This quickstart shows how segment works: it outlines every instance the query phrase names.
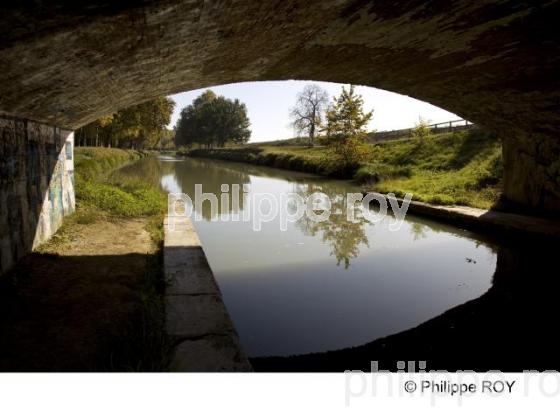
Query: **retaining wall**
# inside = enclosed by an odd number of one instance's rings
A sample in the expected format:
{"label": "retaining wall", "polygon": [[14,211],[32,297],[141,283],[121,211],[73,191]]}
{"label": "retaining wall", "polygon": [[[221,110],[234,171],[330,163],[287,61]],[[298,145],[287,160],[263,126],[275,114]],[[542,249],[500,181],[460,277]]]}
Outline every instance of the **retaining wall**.
{"label": "retaining wall", "polygon": [[73,132],[45,124],[7,116],[0,116],[0,274],[11,268],[17,260],[52,236],[61,225],[63,217],[73,212],[75,207],[73,164]]}

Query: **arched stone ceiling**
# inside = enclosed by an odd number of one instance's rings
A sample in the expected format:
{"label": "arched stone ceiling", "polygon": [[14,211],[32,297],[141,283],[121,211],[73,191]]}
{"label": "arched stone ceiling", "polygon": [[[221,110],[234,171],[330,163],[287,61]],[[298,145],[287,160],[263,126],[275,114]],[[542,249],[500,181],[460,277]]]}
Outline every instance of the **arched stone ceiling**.
{"label": "arched stone ceiling", "polygon": [[556,133],[560,126],[560,44],[557,23],[560,1],[536,2],[506,1],[391,1],[299,0],[260,1],[250,0],[224,1],[132,0],[115,2],[94,0],[82,2],[46,0],[28,5],[0,6],[0,112],[71,128],[77,127],[120,108],[162,95],[225,83],[260,80],[309,79],[375,86],[425,100],[506,135],[511,128],[528,132]]}

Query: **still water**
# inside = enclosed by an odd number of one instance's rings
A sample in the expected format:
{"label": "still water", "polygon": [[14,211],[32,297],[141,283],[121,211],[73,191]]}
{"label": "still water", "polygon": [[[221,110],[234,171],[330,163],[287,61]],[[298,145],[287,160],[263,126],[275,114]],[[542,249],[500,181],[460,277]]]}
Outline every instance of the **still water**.
{"label": "still water", "polygon": [[230,212],[241,212],[257,193],[270,193],[276,196],[292,192],[307,195],[314,192],[326,193],[334,207],[329,221],[316,223],[306,218],[288,223],[285,232],[279,229],[279,218],[289,210],[282,209],[276,219],[263,224],[261,231],[254,231],[252,221],[222,221],[220,208],[212,213],[208,202],[193,220],[222,293],[225,303],[238,331],[242,345],[249,356],[288,355],[331,350],[360,345],[416,326],[458,305],[481,296],[489,289],[496,266],[496,251],[470,232],[411,215],[407,216],[399,231],[391,231],[388,226],[395,220],[389,215],[382,221],[374,224],[361,217],[354,223],[346,221],[344,199],[347,192],[359,192],[358,187],[347,182],[328,180],[305,174],[249,165],[202,159],[176,159],[172,157],[147,158],[123,169],[119,173],[139,176],[170,192],[183,192],[194,198],[195,184],[202,184],[203,192],[211,192],[220,197],[222,184],[247,184],[249,193],[239,193],[239,209]]}

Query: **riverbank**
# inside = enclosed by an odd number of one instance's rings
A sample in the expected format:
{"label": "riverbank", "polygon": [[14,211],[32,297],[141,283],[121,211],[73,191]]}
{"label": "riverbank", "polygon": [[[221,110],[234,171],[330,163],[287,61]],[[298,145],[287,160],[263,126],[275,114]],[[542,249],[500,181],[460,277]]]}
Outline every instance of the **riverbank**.
{"label": "riverbank", "polygon": [[202,157],[248,163],[317,174],[325,176],[353,179],[361,185],[364,190],[385,193],[392,192],[401,197],[408,192],[413,193],[415,200],[438,205],[461,205],[484,209],[490,209],[499,202],[502,177],[501,144],[493,135],[478,130],[428,136],[423,142],[412,140],[391,141],[369,145],[366,160],[357,170],[349,173],[338,168],[328,149],[324,147],[313,147],[270,145],[261,144],[249,147],[206,150],[192,150],[188,154],[195,157]]}
{"label": "riverbank", "polygon": [[[353,178],[364,194],[369,192],[394,193],[401,198],[408,192],[413,193],[413,200],[410,205],[409,212],[464,228],[478,230],[485,233],[528,235],[535,237],[560,238],[560,222],[543,215],[526,214],[503,204],[500,198],[502,178],[501,147],[499,142],[494,136],[475,129],[456,133],[441,134],[429,137],[422,143],[412,140],[389,141],[370,146],[370,163],[363,164],[353,175],[345,175],[348,179]],[[247,163],[306,172],[326,176],[332,175],[333,168],[328,165],[328,150],[324,147],[314,147],[270,145],[264,143],[249,147],[190,151],[191,156]]]}
{"label": "riverbank", "polygon": [[161,244],[163,237],[163,218],[166,208],[166,194],[136,179],[118,180],[110,177],[111,171],[150,154],[144,152],[102,148],[75,148],[75,185],[77,202],[76,213],[66,218],[62,227],[48,242],[23,259],[12,271],[2,277],[0,288],[3,317],[0,326],[0,332],[3,336],[0,345],[0,369],[16,371],[158,371],[166,368],[169,349],[166,333],[163,297],[164,291]]}

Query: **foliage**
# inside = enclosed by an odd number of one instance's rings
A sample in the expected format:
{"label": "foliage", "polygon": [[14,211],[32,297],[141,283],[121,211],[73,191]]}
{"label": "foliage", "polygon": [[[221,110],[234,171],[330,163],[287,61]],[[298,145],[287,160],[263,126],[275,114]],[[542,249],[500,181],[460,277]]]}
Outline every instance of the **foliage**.
{"label": "foliage", "polygon": [[191,146],[196,143],[211,148],[215,146],[224,147],[227,142],[239,144],[247,142],[251,135],[246,106],[238,100],[230,100],[222,96],[218,96],[212,91],[208,90],[195,99],[193,103],[183,109],[176,128],[175,139],[176,146]]}
{"label": "foliage", "polygon": [[76,146],[97,146],[142,149],[151,149],[158,148],[162,139],[169,138],[170,131],[166,128],[170,121],[175,102],[167,97],[162,97],[120,110],[113,114],[99,119],[76,130]]}
{"label": "foliage", "polygon": [[365,157],[361,166],[354,172],[343,169],[341,164],[332,158],[332,152],[329,147],[273,146],[262,145],[241,149],[202,150],[193,152],[193,156],[203,156],[320,174],[354,178],[359,182],[365,184],[366,189],[403,195],[407,192],[413,193],[414,199],[432,203],[451,204],[459,204],[483,208],[491,208],[500,197],[502,173],[501,143],[495,136],[486,132],[474,129],[474,130],[428,136],[420,146],[415,139],[382,142],[374,145],[365,144]]}
{"label": "foliage", "polygon": [[[279,148],[279,152],[269,151],[268,147],[265,149],[257,147],[252,147],[248,148],[234,148],[214,149],[210,150],[204,149],[190,151],[189,155],[195,157],[206,157],[230,161],[241,162],[245,162],[257,165],[269,166],[284,169],[328,175],[332,172],[332,169],[326,169],[323,155],[315,156],[298,155],[283,151],[286,147]],[[312,150],[312,148],[304,148],[308,150]]]}
{"label": "foliage", "polygon": [[175,129],[171,130],[170,129],[166,129],[164,130],[163,130],[161,138],[158,145],[158,148],[162,150],[171,150],[175,149]]}
{"label": "foliage", "polygon": [[251,146],[304,146],[308,147],[311,146],[310,142],[308,137],[297,137],[293,138],[263,142],[259,142],[251,143]]}
{"label": "foliage", "polygon": [[114,169],[141,158],[147,154],[140,151],[98,147],[76,147],[74,152],[75,177],[78,185],[82,181],[87,180],[91,180],[102,177],[106,173]]}
{"label": "foliage", "polygon": [[296,104],[289,113],[292,120],[292,126],[296,131],[298,135],[306,135],[310,146],[314,145],[315,136],[322,124],[323,116],[328,104],[328,93],[318,85],[312,84],[306,86],[297,96]]}
{"label": "foliage", "polygon": [[366,157],[365,142],[367,135],[366,126],[373,116],[373,111],[368,112],[364,112],[363,107],[364,102],[362,97],[355,93],[355,89],[352,84],[347,90],[344,86],[340,95],[334,99],[334,101],[327,111],[327,118],[326,135],[329,146],[332,147],[334,156],[342,163],[344,169],[356,169],[361,161]]}
{"label": "foliage", "polygon": [[420,144],[423,144],[426,138],[431,135],[431,129],[428,122],[424,118],[420,117],[418,122],[416,123],[414,128],[412,130],[412,138],[416,139]]}
{"label": "foliage", "polygon": [[137,160],[147,155],[137,151],[103,148],[86,148],[75,148],[75,171],[77,207],[76,218],[92,223],[84,214],[93,215],[103,215],[133,217],[159,215],[163,215],[166,208],[166,197],[164,193],[139,180],[128,179],[124,181],[116,181],[108,176],[110,172],[132,161]]}
{"label": "foliage", "polygon": [[105,183],[86,181],[80,188],[77,194],[78,200],[87,203],[94,204],[100,210],[109,212],[111,215],[118,216],[134,217],[155,215],[161,212],[166,207],[165,195],[150,187],[141,185],[114,185],[109,183]]}

